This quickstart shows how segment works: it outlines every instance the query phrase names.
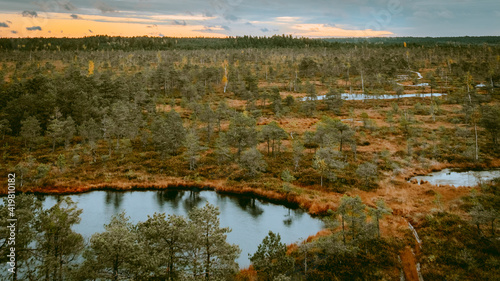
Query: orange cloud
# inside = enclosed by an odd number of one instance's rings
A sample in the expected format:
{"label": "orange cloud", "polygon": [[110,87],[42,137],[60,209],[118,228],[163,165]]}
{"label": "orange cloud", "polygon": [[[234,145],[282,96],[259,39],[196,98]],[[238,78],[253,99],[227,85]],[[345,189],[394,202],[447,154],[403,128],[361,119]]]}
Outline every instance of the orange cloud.
{"label": "orange cloud", "polygon": [[[79,37],[97,35],[122,36],[157,36],[180,37],[227,37],[224,33],[210,33],[202,32],[204,26],[200,24],[190,25],[171,25],[159,20],[149,19],[111,17],[91,15],[86,15],[80,19],[73,19],[70,14],[64,13],[48,13],[40,15],[36,18],[29,18],[23,17],[19,14],[11,14],[6,13],[0,14],[0,18],[13,22],[9,27],[0,29],[0,37]],[[175,14],[174,16],[165,18],[178,18]],[[36,29],[32,27],[41,27]]]}
{"label": "orange cloud", "polygon": [[337,27],[328,26],[323,24],[296,24],[289,27],[293,30],[295,30],[295,34],[299,36],[310,37],[377,37],[384,36],[393,35],[393,33],[389,31],[376,31],[371,29],[361,30],[356,30],[344,29]]}

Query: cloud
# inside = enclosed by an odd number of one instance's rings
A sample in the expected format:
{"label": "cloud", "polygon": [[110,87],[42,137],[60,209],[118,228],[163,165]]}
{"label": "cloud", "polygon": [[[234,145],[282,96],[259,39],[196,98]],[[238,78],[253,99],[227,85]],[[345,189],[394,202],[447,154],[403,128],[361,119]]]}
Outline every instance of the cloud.
{"label": "cloud", "polygon": [[37,17],[38,15],[36,11],[23,11],[22,14],[23,17]]}
{"label": "cloud", "polygon": [[194,30],[194,31],[203,32],[208,32],[206,33],[215,32],[219,32],[225,30],[229,30],[229,27],[225,26],[204,26],[203,29]]}
{"label": "cloud", "polygon": [[224,16],[224,20],[225,19],[229,21],[236,21],[240,18],[236,16],[231,14],[224,14],[223,18]]}
{"label": "cloud", "polygon": [[327,37],[377,37],[391,35],[393,34],[393,32],[381,30],[382,31],[368,29],[362,30],[356,30],[344,29],[336,27],[332,27],[324,24],[296,24],[291,26],[292,30],[295,30],[294,34],[299,36],[310,37],[322,38]]}
{"label": "cloud", "polygon": [[300,20],[300,17],[292,17],[284,16],[282,17],[276,17],[275,20],[279,22],[296,22],[296,21]]}
{"label": "cloud", "polygon": [[81,17],[75,14],[71,14],[70,17],[74,19],[83,19]]}
{"label": "cloud", "polygon": [[103,13],[115,12],[115,9],[107,4],[101,1],[97,1],[96,3],[95,1],[94,7],[98,9]]}
{"label": "cloud", "polygon": [[433,17],[432,13],[424,10],[418,10],[413,13],[413,17],[423,19],[433,18]]}
{"label": "cloud", "polygon": [[444,10],[444,11],[437,12],[437,16],[448,19],[454,18],[454,16],[453,12],[452,12],[448,10]]}
{"label": "cloud", "polygon": [[9,27],[9,25],[6,25],[8,24],[4,22],[0,22],[0,27]]}
{"label": "cloud", "polygon": [[179,21],[181,20],[173,20],[172,23],[174,25],[179,25],[186,26],[186,22],[185,20]]}
{"label": "cloud", "polygon": [[87,30],[91,33],[92,33],[94,32],[90,29]]}
{"label": "cloud", "polygon": [[[298,36],[320,37],[322,33],[327,34],[349,34],[362,36],[374,34],[374,31],[383,31],[383,36],[391,32],[399,36],[422,36],[499,35],[500,13],[500,5],[491,5],[495,1],[449,0],[420,0],[416,1],[398,0],[355,0],[351,1],[331,0],[315,0],[311,1],[293,0],[281,1],[255,0],[251,2],[240,0],[193,0],[189,1],[177,0],[55,0],[0,0],[0,3],[11,3],[3,7],[4,13],[15,14],[19,17],[44,18],[44,24],[32,23],[22,27],[17,27],[18,33],[26,33],[25,26],[42,26],[44,35],[51,28],[56,35],[57,30],[64,29],[65,34],[74,34],[73,30],[78,30],[83,37],[83,31],[88,35],[87,28],[95,29],[108,34],[131,34],[130,30],[122,30],[122,24],[135,23],[134,31],[140,36],[155,31],[156,36],[160,32],[169,36],[181,36],[196,29],[215,33],[216,27],[203,28],[203,26],[218,26],[223,29],[218,32],[222,38],[225,34],[238,35],[268,35],[276,32]],[[0,16],[0,21],[10,26],[4,33],[8,33],[21,22],[10,17]],[[326,25],[317,27],[308,26],[306,30],[293,28],[293,25],[320,24]],[[77,27],[80,22],[76,21],[80,17],[85,18],[87,26]],[[60,19],[60,28],[54,23]],[[231,31],[221,27],[225,25],[229,26]],[[15,23],[10,24],[7,18]]]}
{"label": "cloud", "polygon": [[37,30],[41,31],[43,29],[39,26],[33,26],[31,27],[27,27],[25,28],[29,31],[33,31]]}
{"label": "cloud", "polygon": [[[43,12],[58,12],[62,10],[65,11],[70,11],[78,9],[73,5],[73,4],[66,0],[55,0],[47,1],[49,0],[45,0],[43,1],[36,1],[32,3],[37,6],[38,6],[38,10],[42,11]],[[16,1],[23,2],[19,0],[18,0]]]}
{"label": "cloud", "polygon": [[57,3],[59,6],[61,8],[68,11],[76,10],[77,9],[71,2],[65,1],[61,1],[63,2],[57,2]]}
{"label": "cloud", "polygon": [[11,30],[11,33],[15,34],[19,33],[17,31],[13,30]]}
{"label": "cloud", "polygon": [[11,24],[13,23],[9,20],[5,21],[10,24]]}
{"label": "cloud", "polygon": [[169,14],[166,14],[162,15],[153,15],[149,17],[153,20],[204,20],[215,19],[215,17],[210,17],[202,14],[194,15],[184,14],[186,15],[180,14],[175,14],[167,15]]}
{"label": "cloud", "polygon": [[224,26],[226,25],[220,27],[227,31],[230,31],[231,30],[229,26]]}

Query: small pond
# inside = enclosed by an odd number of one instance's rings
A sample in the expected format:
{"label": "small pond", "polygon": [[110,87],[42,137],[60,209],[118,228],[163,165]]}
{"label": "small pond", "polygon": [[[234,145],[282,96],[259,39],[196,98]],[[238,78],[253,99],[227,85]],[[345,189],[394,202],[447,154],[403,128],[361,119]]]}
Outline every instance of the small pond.
{"label": "small pond", "polygon": [[[78,204],[78,208],[83,209],[80,224],[74,226],[74,231],[80,233],[86,238],[90,238],[92,234],[104,231],[104,224],[108,224],[112,215],[125,211],[133,223],[146,220],[148,215],[152,215],[156,212],[161,213],[181,215],[187,216],[188,212],[195,207],[202,207],[207,202],[218,207],[220,211],[220,222],[222,227],[229,227],[233,230],[228,235],[228,242],[239,245],[242,251],[237,261],[240,267],[247,267],[250,263],[248,254],[254,254],[259,245],[270,230],[281,235],[282,241],[288,244],[304,239],[315,234],[323,228],[323,222],[319,219],[313,218],[307,213],[300,209],[290,209],[284,206],[273,204],[243,196],[220,195],[213,191],[203,191],[197,192],[173,190],[163,191],[136,191],[130,192],[96,191],[74,195],[67,195]],[[45,195],[44,208],[49,208],[57,202],[57,196]]]}
{"label": "small pond", "polygon": [[[399,95],[399,97],[396,95],[376,95],[360,94],[356,94],[342,93],[340,97],[344,100],[385,100],[402,98],[419,97],[425,98],[427,97],[431,97],[431,93],[403,94]],[[439,93],[433,93],[432,96],[435,97],[446,95],[447,94]],[[321,100],[325,99],[326,95],[319,95],[318,97],[317,95],[317,100]],[[308,96],[301,99],[304,101],[309,100]]]}
{"label": "small pond", "polygon": [[500,176],[500,170],[476,171],[456,171],[449,169],[445,169],[440,171],[431,173],[427,175],[421,176],[416,176],[410,179],[410,181],[416,180],[420,183],[421,180],[426,181],[433,185],[451,185],[456,187],[461,186],[472,187],[484,182],[490,181],[495,178]]}

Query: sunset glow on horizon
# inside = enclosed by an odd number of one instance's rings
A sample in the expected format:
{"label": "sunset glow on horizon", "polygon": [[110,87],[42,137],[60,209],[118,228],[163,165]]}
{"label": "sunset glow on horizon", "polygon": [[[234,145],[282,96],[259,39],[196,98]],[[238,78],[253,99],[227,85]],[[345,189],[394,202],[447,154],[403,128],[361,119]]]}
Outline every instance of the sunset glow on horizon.
{"label": "sunset glow on horizon", "polygon": [[[196,22],[214,19],[210,17],[195,17],[191,15],[157,15],[146,18],[120,17],[93,15],[77,16],[73,18],[67,13],[45,13],[36,17],[28,17],[13,13],[2,13],[0,18],[11,23],[8,31],[6,28],[0,29],[0,37],[9,37],[13,38],[26,37],[79,37],[101,35],[130,37],[135,36],[200,37],[211,37],[222,38],[231,36],[223,33],[229,29],[227,26],[215,25],[205,25]],[[294,32],[287,33],[295,36],[316,38],[327,37],[374,37],[392,35],[393,33],[389,31],[359,30],[352,30],[329,26],[322,24],[301,24],[291,20],[277,19],[275,24]],[[193,24],[187,25],[186,21],[197,21]]]}
{"label": "sunset glow on horizon", "polygon": [[300,37],[320,38],[333,37],[435,36],[500,35],[500,31],[496,28],[500,23],[500,5],[490,1],[483,3],[464,2],[459,4],[448,0],[438,3],[427,0],[412,2],[401,0],[374,1],[357,0],[355,4],[337,0],[307,2],[291,0],[284,4],[259,0],[250,2],[242,0],[213,0],[209,1],[197,0],[182,1],[146,0],[137,1],[127,0],[97,0],[92,2],[81,0],[45,0],[34,2],[27,0],[5,0],[0,3],[0,37],[79,37],[101,35],[116,36],[195,37],[262,36],[268,36],[285,34]]}

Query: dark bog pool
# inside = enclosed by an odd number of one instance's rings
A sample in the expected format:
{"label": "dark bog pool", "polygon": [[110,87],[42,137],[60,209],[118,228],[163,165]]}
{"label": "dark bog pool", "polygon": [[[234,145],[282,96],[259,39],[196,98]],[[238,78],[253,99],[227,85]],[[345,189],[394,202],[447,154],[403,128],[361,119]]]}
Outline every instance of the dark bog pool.
{"label": "dark bog pool", "polygon": [[[315,234],[324,227],[321,220],[312,217],[301,209],[290,209],[284,206],[269,203],[247,197],[222,195],[212,191],[202,191],[198,192],[170,190],[168,191],[138,191],[128,192],[96,191],[75,195],[68,195],[83,211],[80,224],[74,226],[74,230],[82,234],[87,239],[94,233],[104,231],[104,224],[109,223],[111,216],[124,210],[133,223],[146,220],[148,215],[152,215],[156,212],[161,213],[181,215],[187,216],[188,212],[194,207],[202,207],[207,201],[211,204],[219,207],[220,213],[220,222],[222,227],[229,227],[233,230],[228,235],[228,241],[238,245],[242,251],[237,261],[242,268],[250,264],[247,254],[253,254],[259,245],[270,230],[281,235],[282,241],[288,244],[308,237]],[[57,196],[47,195],[44,204],[44,208],[49,208],[56,203]]]}

